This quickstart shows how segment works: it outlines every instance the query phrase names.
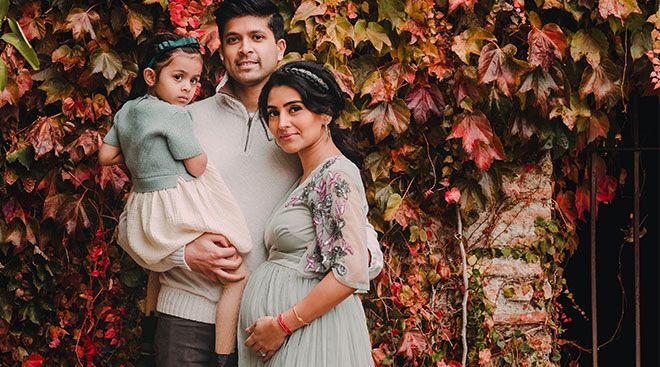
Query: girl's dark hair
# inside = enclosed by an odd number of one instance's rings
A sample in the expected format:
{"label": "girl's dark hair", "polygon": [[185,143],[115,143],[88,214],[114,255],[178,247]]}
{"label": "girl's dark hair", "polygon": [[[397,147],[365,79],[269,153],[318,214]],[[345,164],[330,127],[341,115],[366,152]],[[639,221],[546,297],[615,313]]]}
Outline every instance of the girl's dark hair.
{"label": "girl's dark hair", "polygon": [[300,94],[302,102],[307,109],[316,114],[325,114],[331,116],[332,120],[328,126],[332,135],[333,141],[341,152],[354,163],[360,167],[362,166],[363,154],[359,148],[357,140],[350,130],[340,128],[335,121],[342,113],[344,106],[344,98],[341,90],[332,74],[320,64],[311,61],[301,60],[285,64],[274,72],[262,89],[259,99],[259,111],[263,124],[267,129],[267,114],[268,97],[272,88],[278,86],[287,86],[292,88]]}
{"label": "girl's dark hair", "polygon": [[[134,99],[144,95],[148,92],[148,85],[144,79],[143,72],[148,66],[156,72],[157,78],[160,74],[161,70],[171,62],[173,54],[177,52],[183,52],[187,54],[196,54],[201,56],[200,48],[193,45],[173,48],[158,52],[156,46],[162,42],[179,40],[184,37],[174,33],[168,32],[158,32],[152,39],[148,41],[141,47],[142,49],[138,57],[139,72],[135,80],[133,81],[128,99]],[[150,67],[148,64],[153,58],[154,60]]]}
{"label": "girl's dark hair", "polygon": [[278,7],[269,0],[224,0],[219,4],[214,13],[215,16],[220,38],[222,40],[224,29],[227,23],[232,19],[245,16],[268,17],[268,26],[273,33],[276,40],[283,39],[285,35],[283,18],[279,11]]}

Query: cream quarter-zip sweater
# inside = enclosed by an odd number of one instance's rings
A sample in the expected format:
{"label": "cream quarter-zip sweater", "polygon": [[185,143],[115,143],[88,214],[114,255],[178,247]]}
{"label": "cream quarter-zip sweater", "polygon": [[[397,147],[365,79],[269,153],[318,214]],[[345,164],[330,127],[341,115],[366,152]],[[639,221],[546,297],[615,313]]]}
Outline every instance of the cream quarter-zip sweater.
{"label": "cream quarter-zip sweater", "polygon": [[[253,240],[253,250],[243,258],[248,270],[252,272],[267,259],[267,252],[262,239],[266,222],[276,205],[301,175],[301,169],[298,157],[281,151],[272,140],[270,133],[262,125],[258,114],[251,119],[243,104],[227,92],[227,85],[215,95],[187,107],[192,114],[194,132],[202,148],[216,167],[241,208]],[[183,247],[159,263],[147,266],[134,256],[125,238],[119,238],[118,242],[140,265],[151,270],[160,272],[161,291],[158,298],[157,309],[161,313],[210,324],[214,323],[217,303],[221,293],[221,286],[208,280],[204,275],[191,271],[185,263]]]}

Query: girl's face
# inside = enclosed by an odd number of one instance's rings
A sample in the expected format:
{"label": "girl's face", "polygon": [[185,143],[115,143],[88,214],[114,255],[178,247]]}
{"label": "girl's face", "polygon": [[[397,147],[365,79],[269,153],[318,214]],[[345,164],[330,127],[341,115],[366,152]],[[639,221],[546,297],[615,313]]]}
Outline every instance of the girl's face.
{"label": "girl's face", "polygon": [[148,68],[144,70],[144,78],[150,88],[150,94],[154,95],[160,99],[169,103],[180,106],[184,106],[190,103],[194,97],[202,70],[202,60],[200,55],[192,54],[188,54],[180,51],[174,53],[169,63],[161,69],[157,76],[155,70]]}
{"label": "girl's face", "polygon": [[327,138],[324,125],[331,120],[330,116],[323,114],[317,114],[307,109],[303,103],[299,93],[293,88],[286,86],[276,86],[271,89],[268,97],[267,116],[269,128],[274,136],[277,144],[287,153],[296,153],[317,145]]}

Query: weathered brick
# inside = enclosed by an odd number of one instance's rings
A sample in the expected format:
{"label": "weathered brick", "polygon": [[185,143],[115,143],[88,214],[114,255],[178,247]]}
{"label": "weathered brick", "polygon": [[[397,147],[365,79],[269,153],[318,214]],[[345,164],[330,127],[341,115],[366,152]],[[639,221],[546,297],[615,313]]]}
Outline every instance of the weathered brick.
{"label": "weathered brick", "polygon": [[492,259],[484,259],[480,266],[482,275],[487,276],[493,276],[515,278],[523,278],[536,277],[542,274],[542,269],[539,263],[528,263],[522,260],[497,258]]}
{"label": "weathered brick", "polygon": [[495,324],[507,324],[511,325],[530,324],[539,324],[547,322],[548,318],[547,312],[543,311],[534,311],[532,312],[508,313],[502,313],[496,312],[493,316],[493,320]]}

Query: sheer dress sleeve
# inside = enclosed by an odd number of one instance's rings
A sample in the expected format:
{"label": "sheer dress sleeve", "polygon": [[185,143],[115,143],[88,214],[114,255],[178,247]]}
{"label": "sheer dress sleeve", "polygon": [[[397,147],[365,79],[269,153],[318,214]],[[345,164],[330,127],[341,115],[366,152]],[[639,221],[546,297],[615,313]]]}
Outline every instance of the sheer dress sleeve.
{"label": "sheer dress sleeve", "polygon": [[337,280],[348,287],[355,288],[362,293],[369,290],[367,241],[366,236],[366,215],[367,205],[361,181],[356,182],[347,174],[341,171],[329,169],[323,172],[318,179],[314,180],[306,200],[311,213],[316,235],[315,243],[308,247],[300,265],[305,274],[314,273],[325,276],[331,269]]}

